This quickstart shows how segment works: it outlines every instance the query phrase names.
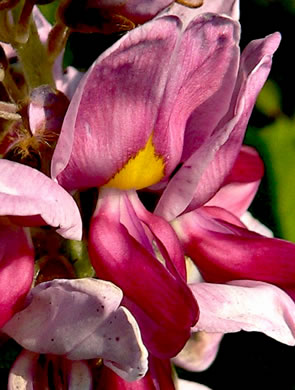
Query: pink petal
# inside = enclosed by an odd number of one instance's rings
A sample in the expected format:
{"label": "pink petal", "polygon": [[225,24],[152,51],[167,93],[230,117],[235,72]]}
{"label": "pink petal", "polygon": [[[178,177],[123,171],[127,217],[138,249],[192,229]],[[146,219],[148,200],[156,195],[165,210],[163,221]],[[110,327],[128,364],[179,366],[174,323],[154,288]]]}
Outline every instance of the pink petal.
{"label": "pink petal", "polygon": [[178,390],[211,390],[206,386],[193,382],[181,379],[179,379],[177,383],[178,383]]}
{"label": "pink petal", "polygon": [[179,241],[177,238],[176,234],[170,224],[160,217],[157,216],[152,213],[148,212],[140,201],[135,191],[130,191],[128,196],[131,201],[137,216],[140,221],[149,229],[153,236],[153,238],[157,243],[160,252],[165,260],[167,269],[177,277],[181,276],[185,282],[186,280],[186,267],[184,255]]}
{"label": "pink petal", "polygon": [[[160,107],[159,116],[155,128],[155,140],[156,150],[162,155],[169,154],[173,164],[166,162],[166,172],[168,176],[174,168],[181,158],[181,154],[186,154],[189,147],[186,142],[187,135],[183,133],[189,131],[187,123],[191,123],[196,116],[200,121],[197,132],[199,136],[189,138],[190,145],[195,148],[199,141],[210,134],[210,127],[214,128],[213,124],[221,118],[226,112],[234,86],[238,67],[239,55],[237,44],[239,37],[239,26],[229,19],[209,14],[205,14],[196,18],[189,24],[180,37],[179,45],[170,64],[171,73],[168,80],[164,97]],[[205,133],[201,118],[206,118]],[[212,120],[211,124],[208,119],[208,111]],[[194,134],[197,127],[194,126]],[[214,109],[212,114],[212,106]]]}
{"label": "pink petal", "polygon": [[[39,216],[38,223],[41,225],[45,223],[58,228],[57,230],[63,237],[77,240],[81,239],[82,233],[82,223],[78,207],[73,199],[62,187],[40,172],[34,169],[24,165],[3,159],[1,159],[0,164],[1,169],[0,180],[0,215],[23,217],[33,217]],[[30,225],[30,218],[25,218],[23,221],[24,225]],[[18,218],[18,222],[22,224],[22,220]],[[34,217],[31,221],[35,225]]]}
{"label": "pink petal", "polygon": [[2,331],[13,338],[26,349],[35,352],[62,355],[72,360],[103,358],[105,364],[126,380],[135,380],[143,376],[147,369],[147,351],[142,343],[138,327],[133,317],[126,308],[119,306],[122,298],[122,291],[111,283],[91,278],[71,280],[57,279],[49,282],[43,283],[32,289],[25,309],[17,313],[5,326]]}
{"label": "pink petal", "polygon": [[84,73],[78,71],[78,70],[71,66],[69,66],[62,72],[57,72],[56,70],[55,74],[56,88],[61,91],[71,100],[74,94],[74,93],[78,86],[84,74]]}
{"label": "pink petal", "polygon": [[200,318],[194,330],[204,330],[208,332],[228,333],[242,330],[249,331],[257,331],[262,332],[278,341],[290,345],[295,345],[295,304],[289,296],[282,290],[266,283],[247,280],[233,281],[225,285],[204,283],[195,284],[190,286],[200,306]]}
{"label": "pink petal", "polygon": [[[112,281],[122,289],[125,297],[132,302],[142,311],[144,316],[159,324],[160,331],[165,329],[169,339],[175,341],[169,344],[162,340],[163,330],[160,337],[156,330],[148,337],[154,340],[153,345],[156,349],[153,353],[161,357],[169,357],[178,352],[188,338],[190,329],[197,319],[197,303],[193,300],[190,292],[182,278],[176,276],[175,269],[173,274],[161,263],[146,243],[149,237],[143,238],[144,231],[135,226],[137,216],[129,211],[130,218],[127,218],[127,212],[121,213],[120,203],[125,203],[124,192],[108,189],[101,191],[96,211],[90,226],[89,248],[90,258],[98,276],[104,279]],[[134,313],[141,326],[141,316]],[[165,250],[169,249],[171,241]],[[157,347],[156,340],[160,341]],[[148,349],[153,348],[147,344]],[[146,343],[146,335],[143,336]]]}
{"label": "pink petal", "polygon": [[33,281],[34,267],[34,252],[30,241],[24,229],[14,226],[1,224],[0,225],[0,328],[22,307],[25,298],[31,287]]}
{"label": "pink petal", "polygon": [[[218,111],[225,113],[234,85],[236,74],[238,58],[236,43],[238,39],[237,25],[228,19],[210,15],[198,18],[180,35],[180,20],[170,17],[160,18],[132,31],[99,58],[79,85],[66,116],[59,142],[53,158],[52,173],[65,188],[69,189],[98,186],[106,183],[132,158],[146,145],[151,136],[156,156],[163,159],[165,167],[164,175],[169,175],[179,162],[182,153],[183,137],[186,121],[194,110],[212,97],[218,91],[219,99],[215,98],[214,110],[218,110],[216,100],[220,106]],[[99,102],[95,96],[100,96]],[[150,53],[149,47],[153,47]]]}
{"label": "pink petal", "polygon": [[224,186],[216,193],[214,197],[207,202],[205,206],[214,206],[221,207],[234,214],[239,217],[246,212],[252,201],[255,195],[264,172],[263,163],[258,154],[255,150],[247,146],[243,146],[233,167],[232,170],[227,178]]}
{"label": "pink petal", "polygon": [[167,64],[175,46],[179,31],[178,21],[174,18],[169,17],[143,25],[127,34],[101,56],[96,61],[80,83],[69,107],[52,163],[52,177],[57,177],[59,182],[68,189],[98,186],[105,183],[118,171],[122,168],[127,161],[146,145],[148,139],[153,132],[167,77]]}
{"label": "pink petal", "polygon": [[177,15],[183,22],[186,26],[193,18],[203,13],[212,13],[226,15],[237,21],[239,20],[239,0],[226,0],[228,1],[221,0],[214,0],[208,1],[204,0],[201,7],[193,8],[188,7],[181,5],[176,2],[166,10],[165,9],[165,14],[173,15]]}
{"label": "pink petal", "polygon": [[186,344],[181,352],[177,356],[173,358],[173,363],[187,370],[196,372],[206,370],[212,363],[214,361],[218,351],[220,342],[224,334],[218,333],[209,333],[202,331],[193,333],[191,337]]}
{"label": "pink petal", "polygon": [[192,209],[199,207],[209,200],[217,191],[229,173],[239,152],[246,128],[247,123],[258,93],[263,85],[270,70],[272,57],[280,42],[280,35],[276,33],[261,40],[251,42],[243,53],[239,72],[229,111],[211,135],[189,158],[171,180],[161,198],[156,209],[157,214],[165,217],[165,219],[171,220],[181,213],[188,207]]}
{"label": "pink petal", "polygon": [[12,367],[9,373],[8,382],[8,390],[34,390],[34,373],[36,364],[39,354],[34,353],[29,351],[23,350],[17,358]]}
{"label": "pink petal", "polygon": [[266,237],[250,231],[244,228],[221,220],[210,217],[205,208],[196,212],[188,213],[180,217],[173,224],[184,246],[185,253],[194,261],[205,280],[209,282],[221,283],[236,279],[248,279],[259,280],[277,285],[290,293],[294,292],[295,268],[294,264],[295,252],[295,244],[283,240]]}
{"label": "pink petal", "polygon": [[250,230],[262,235],[270,238],[274,237],[274,235],[272,231],[258,220],[252,216],[250,212],[245,212],[241,217],[241,222]]}
{"label": "pink petal", "polygon": [[130,19],[136,23],[143,23],[152,18],[158,13],[162,10],[170,5],[174,0],[144,0],[146,1],[138,0],[127,0],[123,2],[120,0],[103,0],[99,2],[99,6],[106,9],[110,8],[112,11],[122,15]]}

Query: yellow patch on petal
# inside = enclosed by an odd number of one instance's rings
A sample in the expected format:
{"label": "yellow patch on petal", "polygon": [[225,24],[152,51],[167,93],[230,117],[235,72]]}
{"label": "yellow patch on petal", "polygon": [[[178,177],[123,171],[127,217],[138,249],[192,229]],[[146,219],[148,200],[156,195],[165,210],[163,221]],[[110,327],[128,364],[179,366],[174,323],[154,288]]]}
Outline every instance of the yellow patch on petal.
{"label": "yellow patch on petal", "polygon": [[122,190],[135,189],[141,189],[152,185],[160,181],[164,175],[164,158],[161,156],[156,154],[151,135],[143,149],[139,150],[135,157],[130,158],[120,171],[104,186],[108,187],[117,188]]}

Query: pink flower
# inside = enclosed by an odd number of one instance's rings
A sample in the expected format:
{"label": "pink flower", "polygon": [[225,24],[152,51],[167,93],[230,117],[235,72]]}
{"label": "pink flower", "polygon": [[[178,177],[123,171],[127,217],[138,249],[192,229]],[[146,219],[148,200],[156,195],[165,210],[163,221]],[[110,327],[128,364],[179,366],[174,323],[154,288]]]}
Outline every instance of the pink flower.
{"label": "pink flower", "polygon": [[[90,226],[90,257],[98,275],[119,285],[124,292],[126,303],[140,325],[145,343],[151,354],[160,358],[168,358],[178,352],[188,336],[190,327],[197,318],[197,308],[185,287],[186,279],[182,249],[167,223],[185,211],[204,205],[220,188],[231,170],[240,150],[248,120],[256,98],[270,70],[272,57],[281,39],[277,33],[260,40],[251,42],[240,57],[238,46],[240,27],[237,21],[229,17],[206,13],[192,18],[184,17],[184,23],[175,15],[161,16],[130,32],[98,58],[80,83],[67,112],[52,163],[52,177],[68,190],[101,187],[98,204]],[[156,185],[162,190],[168,182],[156,209],[157,217],[145,211],[133,191]],[[189,238],[184,233],[180,236],[185,251],[194,234],[192,227]],[[253,194],[252,186],[244,192],[246,204]],[[186,306],[180,303],[185,296],[192,303]],[[236,3],[232,2],[227,12],[237,15],[233,10]],[[174,343],[167,342],[174,337]]]}

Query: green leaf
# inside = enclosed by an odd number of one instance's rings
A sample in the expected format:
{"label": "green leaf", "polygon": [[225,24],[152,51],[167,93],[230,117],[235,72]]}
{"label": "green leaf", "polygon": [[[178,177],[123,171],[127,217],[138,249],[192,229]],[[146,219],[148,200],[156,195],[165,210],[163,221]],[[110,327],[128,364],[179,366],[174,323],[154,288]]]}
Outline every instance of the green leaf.
{"label": "green leaf", "polygon": [[264,160],[266,167],[266,174],[269,178],[272,206],[277,218],[281,237],[295,242],[295,209],[294,205],[295,193],[295,122],[294,118],[288,118],[282,114],[276,121],[261,130],[256,130],[257,143],[263,144],[264,148]]}

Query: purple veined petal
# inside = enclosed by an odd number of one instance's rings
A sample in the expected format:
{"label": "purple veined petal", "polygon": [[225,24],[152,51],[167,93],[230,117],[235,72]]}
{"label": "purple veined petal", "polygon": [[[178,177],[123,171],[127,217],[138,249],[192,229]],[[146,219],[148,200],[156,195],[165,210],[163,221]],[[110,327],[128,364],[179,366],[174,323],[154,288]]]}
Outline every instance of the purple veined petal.
{"label": "purple veined petal", "polygon": [[[205,13],[194,19],[186,28],[181,35],[179,43],[170,64],[171,73],[166,86],[166,90],[160,108],[154,135],[156,150],[162,155],[168,152],[174,162],[173,170],[188,146],[186,142],[187,123],[194,116],[206,118],[206,128],[210,135],[208,113],[214,124],[219,117],[224,115],[227,110],[235,83],[238,68],[239,54],[238,44],[240,29],[238,24],[227,18]],[[201,135],[196,141],[191,134],[188,141],[194,147],[199,142],[199,138],[205,138],[208,133],[203,131],[202,122],[197,128],[193,129],[195,137],[196,132]],[[166,162],[166,175],[171,174],[171,169]],[[174,150],[180,146],[182,150]],[[214,106],[214,114],[211,113]],[[213,123],[210,125],[214,129]],[[167,131],[162,130],[167,127]]]}
{"label": "purple veined petal", "polygon": [[9,372],[8,383],[8,390],[34,390],[34,373],[36,364],[39,354],[25,350],[23,350],[17,358]]}
{"label": "purple veined petal", "polygon": [[278,341],[288,345],[295,345],[295,304],[289,296],[284,291],[273,285],[261,282],[248,280],[236,280],[223,285],[219,284],[202,283],[196,284],[190,286],[200,306],[200,317],[198,323],[192,330],[204,330],[208,332],[228,333],[235,332],[242,330],[249,331],[259,331]]}
{"label": "purple veined petal", "polygon": [[[19,217],[33,217],[32,222],[37,215],[40,220],[40,225],[45,224],[41,222],[57,228],[57,232],[66,238],[80,240],[82,235],[82,222],[78,208],[73,198],[60,186],[52,180],[40,172],[30,167],[17,163],[3,159],[1,159],[0,164],[1,169],[0,182],[0,215],[12,216]],[[24,218],[24,224],[30,226],[30,218]],[[21,218],[18,223],[22,224]]]}
{"label": "purple veined petal", "polygon": [[[183,136],[186,121],[196,107],[202,104],[220,89],[224,89],[222,103],[225,107],[230,98],[235,78],[238,59],[237,51],[238,25],[228,18],[207,14],[197,19],[180,35],[180,22],[177,18],[165,17],[157,19],[130,32],[108,51],[100,57],[82,80],[73,98],[66,116],[60,138],[52,161],[52,174],[65,188],[69,189],[97,186],[105,184],[122,189],[143,188],[154,184],[172,172],[178,163],[182,154]],[[135,179],[131,182],[130,167],[130,162]],[[150,169],[146,174],[142,172],[147,165]],[[142,161],[141,169],[136,165]],[[223,83],[226,77],[227,83]],[[234,77],[228,75],[233,73]]]}
{"label": "purple veined petal", "polygon": [[104,184],[122,168],[130,158],[135,157],[139,150],[143,149],[146,145],[153,132],[167,77],[167,64],[176,44],[179,33],[179,21],[175,18],[168,17],[151,22],[129,32],[101,56],[97,60],[83,78],[74,95],[65,118],[59,141],[52,160],[52,177],[56,179],[67,189],[97,186]]}
{"label": "purple veined petal", "polygon": [[25,298],[31,287],[33,281],[34,269],[34,251],[28,233],[23,228],[10,225],[5,225],[1,223],[0,226],[0,328],[19,310],[22,308]]}
{"label": "purple veined petal", "polygon": [[189,210],[196,208],[207,202],[217,191],[231,170],[239,152],[248,120],[257,96],[267,77],[271,67],[272,57],[280,42],[280,33],[275,33],[263,39],[251,42],[244,51],[242,55],[239,73],[230,108],[227,114],[213,132],[209,139],[200,146],[182,166],[169,183],[158,204],[155,212],[166,219],[171,220],[181,213],[189,206]]}
{"label": "purple veined petal", "polygon": [[[122,289],[125,297],[141,310],[143,314],[138,316],[130,309],[138,321],[143,316],[151,319],[151,324],[156,323],[161,326],[151,327],[150,331],[155,355],[164,358],[170,357],[181,349],[188,337],[192,323],[196,322],[198,313],[197,304],[192,297],[187,285],[183,279],[172,274],[144,244],[143,240],[139,241],[131,234],[131,218],[127,221],[129,225],[125,226],[120,215],[120,201],[125,192],[109,189],[105,189],[100,192],[97,208],[91,222],[89,240],[89,252],[92,263],[98,276],[106,280],[110,280]],[[175,342],[170,336],[171,343],[162,342],[163,336],[162,329],[166,329],[166,333],[174,334]],[[158,347],[154,340],[159,340]],[[146,345],[146,335],[143,336]]]}
{"label": "purple veined petal", "polygon": [[173,363],[178,366],[183,368],[189,371],[197,372],[206,370],[214,361],[218,351],[220,342],[223,336],[223,333],[210,333],[201,331],[199,332],[193,333],[191,337],[186,344],[181,352],[177,356],[173,358]]}
{"label": "purple veined petal", "polygon": [[180,390],[211,390],[211,389],[204,385],[189,381],[182,379],[178,379],[177,383],[178,387],[177,389]]}
{"label": "purple veined petal", "polygon": [[130,381],[139,379],[144,375],[147,369],[147,352],[142,342],[138,326],[131,314],[126,308],[119,306],[122,298],[122,291],[110,282],[88,278],[73,280],[58,279],[40,284],[31,291],[27,299],[27,306],[9,321],[2,330],[25,348],[33,352],[61,355],[71,360],[80,360],[98,358],[102,358],[109,367],[125,379]]}
{"label": "purple veined petal", "polygon": [[240,217],[244,214],[250,205],[255,195],[264,172],[264,168],[263,163],[257,152],[252,148],[245,146],[243,146],[233,167],[231,172],[227,178],[225,183],[215,195],[215,196],[206,203],[206,206],[215,206],[223,208],[237,216]]}

